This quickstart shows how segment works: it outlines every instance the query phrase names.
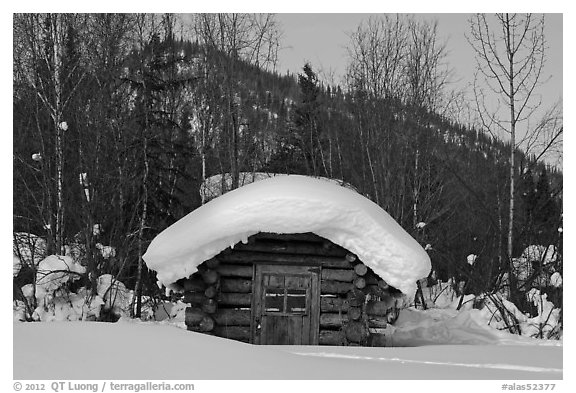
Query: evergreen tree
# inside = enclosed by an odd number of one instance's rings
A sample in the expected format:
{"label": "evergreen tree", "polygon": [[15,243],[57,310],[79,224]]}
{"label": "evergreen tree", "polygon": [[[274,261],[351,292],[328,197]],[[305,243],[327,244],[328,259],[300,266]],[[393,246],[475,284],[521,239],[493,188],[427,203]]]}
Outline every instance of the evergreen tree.
{"label": "evergreen tree", "polygon": [[534,226],[535,231],[541,244],[545,246],[550,244],[554,244],[558,234],[557,230],[560,222],[560,209],[551,192],[548,177],[548,172],[544,166],[540,174],[536,186],[534,198],[534,208],[533,212]]}
{"label": "evergreen tree", "polygon": [[296,134],[305,159],[308,174],[317,176],[321,175],[325,177],[327,173],[325,164],[322,156],[321,127],[319,123],[320,101],[320,89],[317,76],[312,69],[310,64],[306,63],[303,68],[304,73],[298,75],[298,82],[301,96],[300,103],[296,106],[295,111],[294,125]]}

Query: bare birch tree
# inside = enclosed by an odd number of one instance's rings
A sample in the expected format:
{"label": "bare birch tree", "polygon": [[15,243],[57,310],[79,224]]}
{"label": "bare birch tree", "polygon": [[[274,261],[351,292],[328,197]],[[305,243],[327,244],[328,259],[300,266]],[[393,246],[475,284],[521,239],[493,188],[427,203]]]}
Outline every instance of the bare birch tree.
{"label": "bare birch tree", "polygon": [[[496,14],[493,19],[483,14],[476,14],[470,20],[470,34],[469,41],[476,53],[477,72],[474,85],[477,108],[483,127],[493,134],[502,132],[509,137],[510,150],[509,159],[509,198],[507,244],[507,254],[511,271],[514,240],[516,161],[516,152],[521,142],[526,138],[519,135],[519,125],[529,121],[541,104],[541,100],[535,93],[542,80],[545,57],[546,42],[544,34],[544,16],[537,16],[530,14],[506,14]],[[514,282],[511,282],[511,295],[515,296]],[[494,101],[494,97],[498,97],[496,107],[489,105]],[[534,130],[527,130],[527,135]],[[515,279],[511,276],[511,281]]]}
{"label": "bare birch tree", "polygon": [[[48,199],[47,206],[54,206],[54,211],[50,210],[44,218],[47,231],[57,253],[64,254],[65,222],[65,184],[64,179],[66,132],[69,125],[63,116],[85,74],[75,75],[81,67],[79,60],[70,64],[71,59],[66,57],[66,46],[70,38],[71,30],[75,28],[81,17],[75,14],[16,14],[14,20],[15,36],[19,35],[19,41],[15,43],[15,61],[21,68],[20,77],[24,78],[33,89],[43,110],[50,116],[53,135],[53,157],[48,156],[50,141],[43,143],[43,156],[54,164],[43,166],[43,170],[49,172],[44,174],[46,193]],[[42,139],[44,130],[38,128],[38,132]]]}
{"label": "bare birch tree", "polygon": [[[276,65],[280,36],[280,30],[273,14],[237,14],[202,14],[194,15],[194,30],[201,46],[204,51],[205,70],[219,74],[221,95],[221,102],[210,105],[222,107],[221,120],[222,131],[227,142],[228,160],[230,164],[230,173],[232,181],[232,189],[237,188],[239,184],[240,161],[239,138],[241,123],[241,98],[239,94],[239,69],[241,61],[266,69],[274,69]],[[203,129],[201,134],[204,142],[207,137],[207,130]],[[213,97],[213,92],[205,92]],[[200,120],[205,124],[210,122]],[[210,78],[204,73],[205,78]],[[203,145],[203,156],[205,148]]]}

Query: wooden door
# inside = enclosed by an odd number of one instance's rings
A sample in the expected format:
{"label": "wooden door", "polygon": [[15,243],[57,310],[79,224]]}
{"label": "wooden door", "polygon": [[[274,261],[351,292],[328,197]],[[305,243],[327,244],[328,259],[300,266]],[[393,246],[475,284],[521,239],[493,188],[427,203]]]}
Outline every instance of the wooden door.
{"label": "wooden door", "polygon": [[320,268],[309,266],[269,265],[257,264],[255,271],[255,286],[252,311],[252,342],[256,344],[285,345],[318,345],[320,291],[319,286]]}

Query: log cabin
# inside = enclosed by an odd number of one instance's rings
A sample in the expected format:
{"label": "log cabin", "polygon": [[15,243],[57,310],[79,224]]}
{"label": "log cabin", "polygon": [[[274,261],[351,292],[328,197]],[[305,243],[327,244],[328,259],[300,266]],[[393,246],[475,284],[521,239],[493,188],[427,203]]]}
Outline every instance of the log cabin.
{"label": "log cabin", "polygon": [[421,246],[381,208],[356,192],[323,180],[293,175],[264,180],[247,185],[218,197],[197,209],[158,235],[151,244],[144,257],[148,267],[156,271],[160,283],[183,294],[184,301],[190,305],[186,310],[185,322],[189,330],[254,344],[301,345],[386,346],[387,326],[395,321],[401,307],[410,302],[418,279],[427,275],[430,269],[430,260]]}

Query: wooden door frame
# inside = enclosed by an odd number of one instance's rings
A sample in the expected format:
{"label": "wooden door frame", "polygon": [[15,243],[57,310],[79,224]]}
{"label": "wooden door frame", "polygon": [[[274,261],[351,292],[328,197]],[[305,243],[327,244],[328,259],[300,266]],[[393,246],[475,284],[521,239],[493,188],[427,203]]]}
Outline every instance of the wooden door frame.
{"label": "wooden door frame", "polygon": [[[278,267],[297,268],[303,272],[293,272],[287,271],[286,274],[304,274],[308,273],[311,277],[311,288],[309,301],[310,325],[310,343],[306,345],[318,345],[320,325],[319,323],[320,315],[320,291],[321,269],[321,264],[308,263],[304,264],[296,263],[273,261],[275,262],[256,262],[253,266],[253,287],[251,307],[251,321],[250,342],[254,344],[260,344],[259,339],[256,343],[257,334],[256,317],[260,317],[262,313],[261,307],[262,287],[261,278],[262,280],[262,273],[278,273]],[[270,270],[265,268],[270,267]]]}

